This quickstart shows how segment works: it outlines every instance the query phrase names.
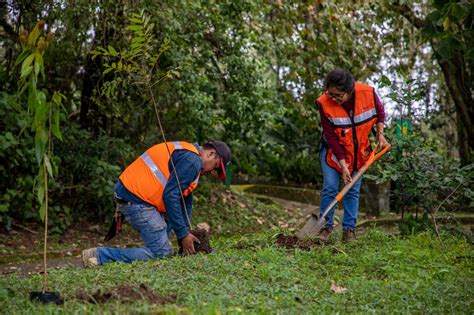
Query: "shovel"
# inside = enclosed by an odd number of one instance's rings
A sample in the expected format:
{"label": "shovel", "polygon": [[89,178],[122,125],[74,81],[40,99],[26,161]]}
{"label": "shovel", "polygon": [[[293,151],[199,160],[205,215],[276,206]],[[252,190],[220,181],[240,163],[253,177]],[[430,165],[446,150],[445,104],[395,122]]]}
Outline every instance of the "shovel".
{"label": "shovel", "polygon": [[375,152],[379,149],[378,145],[375,150],[373,150],[369,156],[369,158],[366,162],[358,171],[352,178],[352,181],[344,186],[342,190],[337,194],[335,198],[324,211],[322,215],[318,218],[317,214],[312,213],[310,218],[304,226],[298,233],[298,238],[303,238],[307,236],[316,236],[319,231],[324,227],[327,221],[326,217],[328,213],[345,195],[354,185],[358,180],[374,162],[388,151],[391,145],[389,144],[377,153]]}

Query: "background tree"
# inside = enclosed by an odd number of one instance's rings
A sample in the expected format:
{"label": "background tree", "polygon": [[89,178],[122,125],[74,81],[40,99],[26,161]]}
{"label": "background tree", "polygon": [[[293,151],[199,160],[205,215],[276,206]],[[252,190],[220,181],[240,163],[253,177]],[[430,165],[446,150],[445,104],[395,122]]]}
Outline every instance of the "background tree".
{"label": "background tree", "polygon": [[474,147],[474,133],[473,124],[474,114],[473,85],[472,72],[474,60],[474,52],[472,44],[474,37],[474,6],[471,1],[439,1],[433,1],[433,7],[424,18],[419,17],[409,5],[394,1],[391,7],[423,32],[424,37],[430,44],[433,51],[433,56],[437,61],[442,70],[445,80],[456,108],[458,127],[457,131],[459,152],[463,165],[472,162],[471,153]]}

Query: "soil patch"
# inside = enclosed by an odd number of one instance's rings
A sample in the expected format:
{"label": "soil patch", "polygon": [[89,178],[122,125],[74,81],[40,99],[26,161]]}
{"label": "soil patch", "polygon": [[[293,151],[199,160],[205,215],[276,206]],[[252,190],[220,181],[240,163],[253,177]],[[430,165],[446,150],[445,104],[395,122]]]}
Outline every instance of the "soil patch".
{"label": "soil patch", "polygon": [[[194,242],[194,246],[196,253],[202,252],[203,253],[208,254],[212,252],[212,247],[210,246],[209,233],[209,232],[203,229],[201,229],[197,228],[197,229],[192,230],[189,232],[199,239],[200,243]],[[178,241],[179,249],[178,254],[183,254],[182,242],[180,240]]]}
{"label": "soil patch", "polygon": [[99,290],[94,294],[91,295],[84,291],[79,291],[76,295],[76,299],[90,303],[101,304],[113,301],[130,302],[138,300],[144,300],[151,304],[160,305],[175,303],[177,295],[163,296],[152,291],[149,287],[144,284],[138,286],[120,285],[105,292]]}
{"label": "soil patch", "polygon": [[300,239],[296,236],[287,235],[279,234],[277,237],[276,244],[277,246],[287,248],[298,248],[304,250],[310,250],[314,248],[318,249],[320,248],[320,244],[316,240],[308,239]]}

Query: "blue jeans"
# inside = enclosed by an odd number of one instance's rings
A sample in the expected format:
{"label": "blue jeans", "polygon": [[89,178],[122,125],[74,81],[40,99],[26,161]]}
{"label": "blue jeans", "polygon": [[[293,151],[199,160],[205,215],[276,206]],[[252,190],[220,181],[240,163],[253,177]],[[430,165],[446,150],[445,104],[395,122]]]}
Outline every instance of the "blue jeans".
{"label": "blue jeans", "polygon": [[153,207],[142,204],[132,204],[119,205],[119,210],[124,216],[127,222],[139,233],[145,244],[145,248],[119,248],[99,247],[97,250],[99,264],[103,265],[108,262],[115,261],[129,263],[135,261],[143,261],[168,256],[172,254],[172,250],[169,242],[167,230],[167,225],[163,216]]}
{"label": "blue jeans", "polygon": [[[321,160],[323,176],[323,187],[320,198],[320,210],[321,216],[324,211],[334,199],[339,191],[340,173],[338,172],[327,164],[326,159],[327,148],[322,148],[321,153]],[[354,230],[356,226],[359,204],[359,195],[361,182],[362,178],[360,178],[346,194],[343,199],[344,213],[342,225],[343,230]],[[334,207],[328,212],[326,227],[332,228],[334,224],[333,217],[334,219]],[[352,177],[355,173],[353,171]]]}

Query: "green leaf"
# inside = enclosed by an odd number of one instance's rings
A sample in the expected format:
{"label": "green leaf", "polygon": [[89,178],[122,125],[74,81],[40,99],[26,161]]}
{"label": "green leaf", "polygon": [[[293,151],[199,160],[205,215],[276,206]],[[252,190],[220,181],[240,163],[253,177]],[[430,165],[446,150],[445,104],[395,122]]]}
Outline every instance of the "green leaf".
{"label": "green leaf", "polygon": [[116,50],[110,45],[108,45],[108,49],[109,53],[113,56],[118,56],[118,54]]}
{"label": "green leaf", "polygon": [[105,69],[102,74],[103,75],[104,75],[114,70],[114,69],[110,67],[110,68]]}
{"label": "green leaf", "polygon": [[29,67],[31,72],[32,67],[31,65],[35,57],[35,55],[33,54],[31,54],[23,61],[21,69],[21,77],[23,77],[29,74],[23,75],[27,70]]}
{"label": "green leaf", "polygon": [[24,61],[24,60],[28,55],[30,53],[29,49],[25,48],[23,50],[18,57],[15,62],[15,67],[17,66]]}
{"label": "green leaf", "polygon": [[131,49],[133,49],[143,47],[143,44],[141,43],[134,43],[130,45]]}
{"label": "green leaf", "polygon": [[39,64],[35,62],[34,65],[34,73],[36,77],[37,77],[40,71],[40,66]]}
{"label": "green leaf", "polygon": [[[43,178],[42,182],[38,183],[37,194],[37,200],[38,200],[40,204],[42,204],[44,203],[45,195],[44,180]],[[41,174],[37,177],[44,176],[42,171]]]}
{"label": "green leaf", "polygon": [[451,6],[451,14],[457,21],[461,21],[466,15],[469,11],[469,9],[462,5],[457,3],[453,3]]}
{"label": "green leaf", "polygon": [[[38,103],[41,105],[45,105],[46,103],[46,94],[42,91],[40,91],[36,93]],[[45,107],[47,107],[46,105]]]}
{"label": "green leaf", "polygon": [[129,25],[127,28],[130,30],[134,31],[141,30],[142,28],[142,26],[140,25]]}
{"label": "green leaf", "polygon": [[45,78],[44,67],[44,63],[42,54],[38,52],[36,52],[35,55],[35,73],[36,71],[36,65],[38,65],[39,69],[40,73],[41,72],[43,80],[43,81],[47,80]]}
{"label": "green leaf", "polygon": [[3,204],[0,204],[0,212],[8,212],[9,208],[9,204],[7,203]]}
{"label": "green leaf", "polygon": [[53,177],[53,172],[51,164],[48,156],[45,153],[44,158],[44,163],[48,172],[48,173],[51,177],[52,179]]}
{"label": "green leaf", "polygon": [[42,203],[44,204],[41,204],[40,210],[39,212],[41,220],[44,222],[45,218],[46,208],[46,203]]}
{"label": "green leaf", "polygon": [[142,37],[135,37],[132,39],[132,43],[142,43],[146,40]]}
{"label": "green leaf", "polygon": [[42,128],[44,129],[37,129],[35,136],[35,154],[38,164],[40,164],[46,149],[46,145],[48,140],[48,135],[46,129]]}
{"label": "green leaf", "polygon": [[29,35],[27,41],[28,45],[32,47],[33,46],[36,44],[36,40],[37,40],[40,34],[40,30],[38,24],[39,23],[37,23],[34,28]]}
{"label": "green leaf", "polygon": [[58,93],[54,93],[53,97],[52,98],[53,102],[57,105],[60,105],[61,103],[61,95]]}
{"label": "green leaf", "polygon": [[94,51],[91,52],[92,58],[92,60],[95,60],[96,57],[101,54],[99,51],[94,50]]}
{"label": "green leaf", "polygon": [[20,78],[23,78],[27,76],[32,72],[33,68],[34,67],[30,66],[24,69],[23,70],[21,73]]}
{"label": "green leaf", "polygon": [[53,115],[51,130],[55,137],[62,141],[62,135],[60,129],[60,115],[58,110],[54,110],[52,113],[52,117]]}

